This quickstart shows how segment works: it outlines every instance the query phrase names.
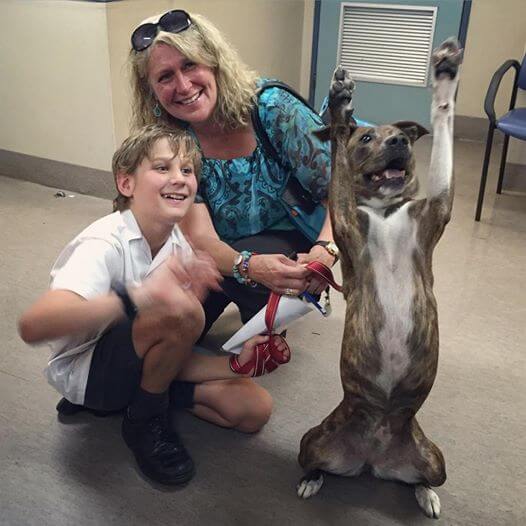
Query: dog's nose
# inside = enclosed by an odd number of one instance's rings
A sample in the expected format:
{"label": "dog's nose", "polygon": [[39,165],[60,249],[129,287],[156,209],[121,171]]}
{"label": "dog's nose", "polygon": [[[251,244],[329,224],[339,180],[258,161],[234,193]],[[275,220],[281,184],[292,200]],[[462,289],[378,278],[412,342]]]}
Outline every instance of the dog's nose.
{"label": "dog's nose", "polygon": [[403,134],[398,134],[387,139],[386,144],[389,146],[407,146],[409,142],[407,137]]}

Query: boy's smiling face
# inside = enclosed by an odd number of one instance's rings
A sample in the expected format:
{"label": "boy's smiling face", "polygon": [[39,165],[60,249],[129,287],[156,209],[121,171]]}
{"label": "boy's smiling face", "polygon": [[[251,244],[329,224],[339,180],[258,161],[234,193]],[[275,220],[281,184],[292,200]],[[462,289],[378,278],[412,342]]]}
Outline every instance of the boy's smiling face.
{"label": "boy's smiling face", "polygon": [[164,138],[158,141],[153,147],[149,157],[144,158],[133,175],[119,174],[117,178],[117,184],[120,192],[124,195],[131,198],[130,207],[141,227],[153,228],[157,225],[172,226],[180,222],[188,211],[193,202],[197,189],[197,181],[193,163],[186,156],[184,151],[174,154],[168,140]]}

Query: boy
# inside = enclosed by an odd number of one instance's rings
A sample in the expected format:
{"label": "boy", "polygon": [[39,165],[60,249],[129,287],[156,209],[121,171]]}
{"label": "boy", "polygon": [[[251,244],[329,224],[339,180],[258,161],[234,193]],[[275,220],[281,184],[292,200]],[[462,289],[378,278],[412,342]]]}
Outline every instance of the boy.
{"label": "boy", "polygon": [[[51,288],[23,314],[19,322],[20,336],[28,343],[50,341],[52,353],[46,372],[48,380],[65,398],[57,408],[63,412],[87,408],[97,412],[126,409],[121,432],[144,474],[157,482],[173,485],[186,483],[194,474],[194,464],[167,418],[169,406],[190,408],[198,416],[214,423],[248,432],[258,431],[270,417],[271,396],[250,379],[236,376],[229,367],[228,358],[192,354],[192,347],[205,326],[202,303],[208,291],[219,289],[220,274],[210,258],[193,252],[178,226],[194,200],[201,161],[195,143],[188,134],[152,125],[125,140],[113,157],[113,170],[118,196],[114,203],[116,211],[94,222],[69,243],[59,256],[51,272]],[[259,336],[246,343],[238,360],[242,364],[252,359],[256,345],[268,341],[268,337]]]}

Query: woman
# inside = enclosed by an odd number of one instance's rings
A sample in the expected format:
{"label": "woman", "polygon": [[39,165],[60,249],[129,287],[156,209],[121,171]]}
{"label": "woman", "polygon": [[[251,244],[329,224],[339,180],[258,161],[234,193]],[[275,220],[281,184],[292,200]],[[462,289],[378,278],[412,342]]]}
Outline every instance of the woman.
{"label": "woman", "polygon": [[[231,301],[237,303],[244,323],[265,305],[270,290],[283,294],[296,295],[306,290],[317,295],[323,290],[323,284],[309,273],[304,265],[314,259],[332,267],[338,256],[327,213],[314,245],[296,226],[280,199],[288,183],[295,179],[309,191],[313,200],[320,202],[326,199],[330,168],[329,145],[319,141],[311,132],[323,125],[321,119],[296,98],[280,88],[267,89],[261,96],[258,105],[260,119],[282,162],[270,158],[261,145],[250,119],[261,79],[242,62],[233,48],[210,22],[199,15],[177,10],[147,19],[133,32],[130,58],[132,69],[134,126],[140,126],[155,122],[188,129],[198,141],[203,157],[203,165],[199,194],[182,227],[196,247],[210,252],[225,279],[222,292],[211,293],[205,304],[206,323],[203,335]],[[298,254],[297,260],[287,257],[293,253]]]}

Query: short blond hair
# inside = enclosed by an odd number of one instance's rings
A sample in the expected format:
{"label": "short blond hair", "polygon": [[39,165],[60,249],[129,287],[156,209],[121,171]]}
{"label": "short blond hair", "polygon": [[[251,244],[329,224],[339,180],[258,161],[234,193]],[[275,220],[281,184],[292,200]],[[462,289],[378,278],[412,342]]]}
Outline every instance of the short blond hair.
{"label": "short blond hair", "polygon": [[125,174],[134,175],[138,167],[145,158],[149,158],[156,143],[160,140],[167,139],[174,155],[181,155],[192,162],[198,182],[202,164],[200,152],[194,139],[190,134],[182,130],[174,130],[162,125],[149,125],[141,128],[127,138],[112,156],[112,170],[118,194],[113,203],[113,211],[123,211],[130,207],[130,198],[120,193],[118,189],[117,180],[118,174]]}
{"label": "short blond hair", "polygon": [[[185,127],[185,123],[177,120],[161,108],[161,117],[156,117],[153,111],[158,102],[148,82],[147,68],[151,50],[157,45],[167,45],[176,49],[193,62],[206,65],[214,71],[217,87],[218,97],[213,117],[216,122],[226,128],[235,128],[245,126],[249,121],[250,111],[254,103],[258,76],[256,72],[251,70],[240,58],[234,47],[227,41],[219,30],[203,16],[189,13],[192,23],[188,29],[176,34],[159,31],[150,47],[143,51],[137,52],[132,49],[129,56],[129,63],[131,70],[132,96],[132,126],[135,128],[156,122],[160,122],[171,127]],[[157,21],[159,16],[148,18],[148,21]]]}

